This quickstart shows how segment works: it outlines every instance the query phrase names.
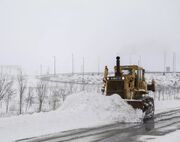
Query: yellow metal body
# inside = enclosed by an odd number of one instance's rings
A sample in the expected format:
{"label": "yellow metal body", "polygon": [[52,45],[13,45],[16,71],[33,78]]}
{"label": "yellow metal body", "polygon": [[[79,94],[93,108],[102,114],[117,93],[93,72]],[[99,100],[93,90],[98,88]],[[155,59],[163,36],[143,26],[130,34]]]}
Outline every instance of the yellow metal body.
{"label": "yellow metal body", "polygon": [[107,75],[108,71],[107,67],[105,68],[104,75],[104,80],[103,78],[104,85],[102,89],[103,92],[108,96],[115,94],[117,94],[121,96],[121,98],[126,100],[128,104],[130,104],[133,108],[137,108],[142,109],[143,112],[145,112],[145,117],[148,118],[152,118],[154,115],[154,102],[153,98],[146,95],[150,91],[155,91],[155,83],[153,79],[151,84],[148,84],[145,79],[145,71],[143,68],[136,65],[134,65],[120,66],[120,57],[116,57],[116,65],[114,68],[114,76],[109,76]]}
{"label": "yellow metal body", "polygon": [[111,95],[115,93],[119,94],[122,98],[127,99],[137,99],[141,98],[143,94],[147,94],[148,93],[148,89],[152,89],[150,90],[154,91],[154,84],[150,84],[148,85],[145,80],[144,73],[145,75],[145,71],[143,68],[136,65],[130,65],[126,66],[119,66],[120,74],[119,76],[116,76],[117,68],[117,66],[114,67],[114,70],[115,74],[116,75],[107,77],[105,84],[105,91],[106,95]]}

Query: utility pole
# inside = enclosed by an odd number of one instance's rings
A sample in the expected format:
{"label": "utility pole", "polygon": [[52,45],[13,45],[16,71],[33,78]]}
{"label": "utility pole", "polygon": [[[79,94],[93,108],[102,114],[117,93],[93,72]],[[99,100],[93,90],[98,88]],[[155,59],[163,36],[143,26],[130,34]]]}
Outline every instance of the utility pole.
{"label": "utility pole", "polygon": [[98,56],[98,76],[100,73],[100,58]]}
{"label": "utility pole", "polygon": [[54,77],[56,74],[56,58],[57,57],[53,56],[54,62]]}
{"label": "utility pole", "polygon": [[47,67],[47,75],[49,75],[50,70],[48,65]]}
{"label": "utility pole", "polygon": [[83,86],[83,90],[82,88],[83,92],[85,88],[84,89],[85,85],[84,87],[84,56],[83,59],[82,71],[83,79],[82,77]]}
{"label": "utility pole", "polygon": [[129,65],[133,64],[132,63],[132,55],[130,55],[129,58]]}
{"label": "utility pole", "polygon": [[141,56],[139,56],[138,65],[139,66],[141,66]]}
{"label": "utility pole", "polygon": [[84,82],[84,56],[83,58],[83,63],[82,68],[83,80]]}
{"label": "utility pole", "polygon": [[166,71],[166,52],[164,52],[164,71],[163,75],[165,75]]}
{"label": "utility pole", "polygon": [[176,53],[174,51],[173,56],[173,73],[177,72],[176,71]]}
{"label": "utility pole", "polygon": [[72,53],[72,76],[74,73],[74,55]]}
{"label": "utility pole", "polygon": [[42,75],[42,63],[40,66],[40,75]]}

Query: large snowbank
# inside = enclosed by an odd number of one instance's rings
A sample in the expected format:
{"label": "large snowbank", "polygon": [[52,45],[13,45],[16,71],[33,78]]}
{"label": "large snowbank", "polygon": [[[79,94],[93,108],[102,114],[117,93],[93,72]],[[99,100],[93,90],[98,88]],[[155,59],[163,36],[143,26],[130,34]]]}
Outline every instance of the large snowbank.
{"label": "large snowbank", "polygon": [[0,137],[3,142],[8,141],[30,137],[53,133],[73,129],[77,128],[90,127],[107,124],[119,122],[140,122],[143,114],[140,110],[136,110],[136,111],[117,95],[107,97],[100,94],[94,93],[81,93],[77,94],[74,94],[68,97],[60,109],[56,111],[47,113],[41,113],[37,114],[20,116],[7,118],[0,118]]}
{"label": "large snowbank", "polygon": [[142,111],[140,110],[135,110],[123,100],[120,96],[115,94],[112,96],[106,96],[96,93],[81,93],[74,95],[70,96],[59,110],[59,112],[67,114],[72,114],[70,115],[74,116],[78,115],[78,119],[82,119],[81,118],[85,120],[90,119],[94,121],[105,122],[131,122],[137,122],[141,121],[142,115]]}

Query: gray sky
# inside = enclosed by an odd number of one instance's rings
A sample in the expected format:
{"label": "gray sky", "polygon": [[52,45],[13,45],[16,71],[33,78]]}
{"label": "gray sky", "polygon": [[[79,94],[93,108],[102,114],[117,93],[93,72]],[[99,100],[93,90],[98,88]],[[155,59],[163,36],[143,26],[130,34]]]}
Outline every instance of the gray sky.
{"label": "gray sky", "polygon": [[71,72],[71,60],[72,52],[74,56],[75,71],[80,73],[81,69],[83,55],[85,59],[85,71],[97,71],[98,63],[98,58],[101,66],[102,71],[106,64],[111,68],[113,68],[115,61],[115,56],[120,54],[123,64],[129,64],[131,59],[131,63],[137,63],[141,55],[141,63],[147,70],[163,70],[163,55],[166,51],[167,57],[167,65],[172,66],[172,56],[173,52],[176,52],[177,64],[177,69],[180,70],[180,63],[178,60],[180,57],[180,0],[0,0],[0,64],[16,65],[20,65],[29,73],[39,73],[40,64],[42,64],[44,73],[49,66],[51,73],[53,68],[53,56],[56,56],[57,62],[57,72]]}

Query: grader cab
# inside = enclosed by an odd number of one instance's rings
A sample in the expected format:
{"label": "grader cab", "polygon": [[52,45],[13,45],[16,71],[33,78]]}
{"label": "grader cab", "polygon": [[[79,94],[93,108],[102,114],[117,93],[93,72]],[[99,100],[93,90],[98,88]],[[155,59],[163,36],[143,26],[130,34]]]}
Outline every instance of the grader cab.
{"label": "grader cab", "polygon": [[137,109],[137,108],[142,110],[145,114],[145,117],[148,118],[152,118],[154,114],[154,102],[153,98],[148,96],[149,91],[155,91],[155,83],[153,79],[151,84],[147,84],[147,83],[145,80],[145,71],[143,68],[136,65],[134,65],[120,66],[120,57],[117,57],[116,60],[116,65],[114,68],[114,76],[107,76],[107,73],[106,76],[104,78],[104,87],[103,92],[104,90],[105,95],[109,96],[115,94],[117,94],[121,96],[121,98],[126,100],[128,104],[130,104],[133,108]]}

